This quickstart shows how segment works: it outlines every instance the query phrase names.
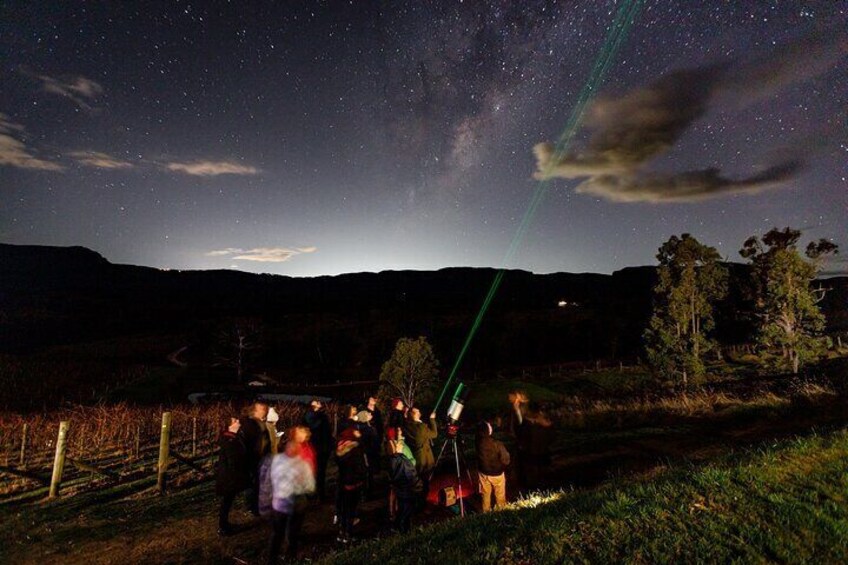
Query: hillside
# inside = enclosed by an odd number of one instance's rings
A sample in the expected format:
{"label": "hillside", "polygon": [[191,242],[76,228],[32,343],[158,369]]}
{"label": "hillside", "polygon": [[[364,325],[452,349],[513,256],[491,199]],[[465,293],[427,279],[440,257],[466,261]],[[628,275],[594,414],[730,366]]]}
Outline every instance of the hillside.
{"label": "hillside", "polygon": [[848,434],[843,430],[830,435],[786,441],[771,447],[730,457],[702,468],[679,468],[659,473],[651,480],[615,481],[593,491],[532,496],[511,506],[507,511],[447,522],[416,531],[408,537],[396,537],[370,543],[327,559],[326,563],[341,564],[370,562],[437,563],[552,563],[575,562],[610,563],[719,563],[736,562],[845,563],[848,559],[848,498]]}

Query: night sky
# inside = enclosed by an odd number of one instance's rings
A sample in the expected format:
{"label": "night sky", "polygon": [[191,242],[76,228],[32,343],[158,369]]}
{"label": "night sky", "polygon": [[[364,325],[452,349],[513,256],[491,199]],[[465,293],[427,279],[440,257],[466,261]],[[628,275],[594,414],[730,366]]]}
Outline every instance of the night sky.
{"label": "night sky", "polygon": [[591,104],[573,145],[565,155],[552,156],[546,144],[559,138],[607,35],[617,3],[612,1],[432,2],[46,2],[10,0],[0,6],[0,241],[7,243],[87,246],[114,262],[184,269],[228,268],[302,276],[364,271],[500,265],[538,181],[547,178],[545,199],[510,267],[538,272],[609,272],[627,266],[653,263],[657,247],[671,235],[689,232],[734,261],[744,239],[777,226],[803,228],[807,238],[826,237],[848,247],[848,2],[647,0]]}

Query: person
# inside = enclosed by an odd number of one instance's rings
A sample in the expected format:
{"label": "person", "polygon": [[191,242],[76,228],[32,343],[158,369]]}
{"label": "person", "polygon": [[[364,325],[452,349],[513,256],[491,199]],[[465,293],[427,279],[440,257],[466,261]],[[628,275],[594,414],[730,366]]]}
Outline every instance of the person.
{"label": "person", "polygon": [[357,420],[360,432],[362,433],[361,444],[366,455],[367,469],[367,477],[365,491],[366,497],[370,498],[373,494],[374,478],[376,473],[379,469],[380,447],[380,436],[372,425],[372,413],[365,409],[357,413]]}
{"label": "person", "polygon": [[435,412],[431,413],[427,425],[421,421],[421,411],[414,407],[410,409],[405,434],[416,462],[416,469],[423,482],[422,498],[426,499],[429,487],[429,477],[435,465],[435,460],[432,448],[432,442],[438,435]]}
{"label": "person", "polygon": [[371,424],[376,432],[380,442],[384,437],[384,425],[382,413],[378,406],[378,399],[373,396],[368,396],[367,404],[365,408],[372,416]]}
{"label": "person", "polygon": [[[395,441],[400,445],[402,455],[408,459],[414,468],[416,465],[416,461],[409,446],[404,438],[403,432],[403,428],[399,427],[391,427],[386,429],[386,453],[390,459],[393,454],[393,449],[390,442]],[[394,522],[397,511],[397,498],[395,492],[390,483],[388,497],[388,512],[390,521]]]}
{"label": "person", "polygon": [[266,432],[269,436],[269,448],[271,454],[277,454],[280,441],[279,438],[284,434],[277,431],[276,425],[280,418],[274,407],[272,405],[269,409],[265,419]]}
{"label": "person", "polygon": [[340,530],[337,540],[341,543],[349,543],[352,539],[352,530],[356,515],[356,508],[361,497],[363,487],[367,478],[367,470],[364,450],[360,443],[362,435],[358,429],[349,427],[340,434],[335,453],[337,463],[339,471],[338,478],[338,518]]}
{"label": "person", "polygon": [[416,505],[416,501],[421,495],[423,484],[412,462],[404,454],[404,445],[402,440],[389,440],[388,444],[391,454],[389,461],[389,479],[392,492],[394,492],[397,505],[394,521],[395,528],[402,533],[407,533],[410,528],[410,521]]}
{"label": "person", "polygon": [[491,500],[493,492],[495,499],[495,508],[500,509],[506,506],[506,480],[505,471],[510,462],[510,455],[502,442],[492,437],[492,425],[486,421],[482,421],[478,427],[477,435],[476,448],[479,490],[482,496],[482,512],[489,512],[491,508]]}
{"label": "person", "polygon": [[259,468],[263,457],[270,452],[270,440],[265,423],[269,408],[268,404],[260,401],[256,401],[247,407],[243,416],[239,419],[240,425],[239,433],[247,449],[245,463],[250,482],[247,492],[247,498],[249,509],[255,516],[259,516],[258,500],[259,492]]}
{"label": "person", "polygon": [[406,417],[404,408],[405,408],[404,402],[399,398],[394,398],[391,402],[391,409],[388,415],[386,424],[388,428],[399,428],[404,426]]}
{"label": "person", "polygon": [[270,476],[272,487],[272,514],[271,518],[273,529],[269,550],[269,564],[277,564],[282,541],[286,540],[286,558],[296,558],[299,533],[304,517],[304,513],[307,505],[306,496],[315,490],[315,478],[309,463],[300,456],[301,443],[293,439],[285,443],[284,452],[273,456],[270,468]]}
{"label": "person", "polygon": [[216,494],[221,497],[218,521],[218,535],[227,536],[233,534],[233,528],[229,521],[229,514],[236,496],[242,491],[249,487],[250,481],[247,471],[246,458],[247,450],[242,438],[238,433],[240,426],[239,420],[234,417],[227,417],[224,424],[226,427],[219,437],[219,455],[216,467]]}
{"label": "person", "polygon": [[303,421],[310,431],[311,437],[311,443],[315,450],[316,464],[316,489],[319,500],[324,503],[326,496],[325,487],[326,471],[329,459],[334,447],[330,422],[319,398],[313,398],[310,403],[310,408],[305,415]]}
{"label": "person", "polygon": [[540,487],[545,470],[550,463],[550,454],[549,447],[554,438],[552,424],[543,411],[534,405],[529,404],[527,409],[522,410],[520,404],[515,406],[517,424],[516,437],[517,459],[516,465],[517,469],[518,482],[522,491]]}
{"label": "person", "polygon": [[294,426],[289,432],[290,439],[299,445],[299,456],[310,465],[311,471],[315,474],[317,467],[317,459],[315,450],[311,442],[311,433],[308,427],[304,426]]}

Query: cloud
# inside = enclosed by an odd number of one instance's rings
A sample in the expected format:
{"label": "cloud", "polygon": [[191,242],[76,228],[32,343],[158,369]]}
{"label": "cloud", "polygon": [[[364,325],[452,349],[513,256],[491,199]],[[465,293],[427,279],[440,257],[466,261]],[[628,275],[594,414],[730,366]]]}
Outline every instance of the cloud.
{"label": "cloud", "polygon": [[254,175],[259,173],[259,169],[251,166],[247,166],[228,161],[206,161],[184,162],[172,162],[164,164],[165,169],[195,176],[215,176],[227,174],[242,175]]}
{"label": "cloud", "polygon": [[134,166],[132,163],[120,160],[105,153],[93,151],[76,151],[68,153],[68,155],[83,165],[96,168],[105,169],[128,169]]}
{"label": "cloud", "polygon": [[293,248],[275,247],[263,247],[246,250],[239,248],[229,248],[207,252],[205,256],[212,257],[228,257],[234,260],[258,262],[285,262],[297,255],[308,253],[312,253],[317,251],[317,247],[312,246],[308,247],[297,247]]}
{"label": "cloud", "polygon": [[750,177],[736,180],[723,177],[718,169],[713,168],[674,174],[650,173],[630,175],[602,175],[594,176],[578,185],[576,192],[596,195],[615,202],[693,202],[720,195],[746,192],[755,193],[778,185],[794,176],[801,167],[801,162],[788,162],[783,164],[770,167],[759,173]]}
{"label": "cloud", "polygon": [[668,152],[694,123],[719,103],[745,105],[793,84],[809,79],[829,70],[848,53],[848,40],[844,33],[836,33],[836,40],[825,34],[807,37],[783,47],[768,55],[673,72],[644,87],[637,88],[619,97],[602,97],[592,104],[585,125],[591,132],[584,148],[558,153],[551,143],[539,143],[533,149],[537,163],[535,178],[539,180],[589,178],[578,186],[578,192],[595,194],[616,202],[638,202],[693,201],[729,193],[754,192],[775,186],[794,177],[802,168],[800,155],[787,158],[748,178],[737,180],[726,178],[715,168],[668,174],[651,173],[644,170],[649,161]]}
{"label": "cloud", "polygon": [[25,133],[25,128],[21,125],[14,122],[5,114],[0,113],[0,166],[9,166],[26,169],[37,170],[58,171],[64,168],[58,163],[36,158],[26,144],[13,136],[20,136]]}
{"label": "cloud", "polygon": [[74,102],[78,106],[86,110],[92,110],[91,102],[103,93],[103,87],[98,83],[90,79],[80,76],[65,78],[57,78],[46,75],[37,75],[30,75],[33,76],[42,82],[42,86],[44,91],[67,98]]}

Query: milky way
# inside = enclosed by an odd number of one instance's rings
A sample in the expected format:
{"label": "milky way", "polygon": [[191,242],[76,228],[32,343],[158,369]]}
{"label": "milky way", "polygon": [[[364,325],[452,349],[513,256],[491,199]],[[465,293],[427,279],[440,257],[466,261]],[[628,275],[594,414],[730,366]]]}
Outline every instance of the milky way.
{"label": "milky way", "polygon": [[[5,1],[0,9],[0,241],[20,244],[85,245],[115,261],[171,268],[228,268],[296,275],[463,266],[499,266],[540,176],[533,147],[559,137],[607,35],[617,3],[592,0],[567,2],[196,2],[105,3],[94,5]],[[657,247],[671,235],[688,231],[732,260],[747,236],[789,225],[848,246],[848,4],[841,2],[681,2],[647,0],[594,101],[572,149],[550,172],[544,202],[510,267],[538,271],[609,271],[652,262]]]}

